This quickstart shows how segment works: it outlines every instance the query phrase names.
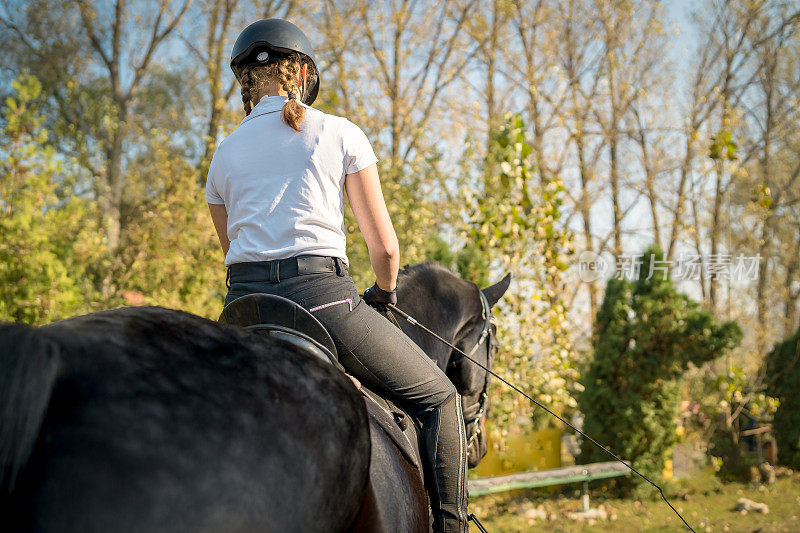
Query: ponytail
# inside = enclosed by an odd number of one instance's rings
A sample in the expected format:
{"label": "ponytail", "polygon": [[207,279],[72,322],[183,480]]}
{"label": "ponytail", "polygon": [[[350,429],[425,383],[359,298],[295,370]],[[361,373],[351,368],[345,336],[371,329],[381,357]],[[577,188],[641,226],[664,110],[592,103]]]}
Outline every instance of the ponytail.
{"label": "ponytail", "polygon": [[301,124],[303,121],[306,109],[297,101],[297,93],[292,91],[293,92],[289,92],[289,99],[283,106],[281,115],[284,123],[291,127],[298,132],[301,131]]}

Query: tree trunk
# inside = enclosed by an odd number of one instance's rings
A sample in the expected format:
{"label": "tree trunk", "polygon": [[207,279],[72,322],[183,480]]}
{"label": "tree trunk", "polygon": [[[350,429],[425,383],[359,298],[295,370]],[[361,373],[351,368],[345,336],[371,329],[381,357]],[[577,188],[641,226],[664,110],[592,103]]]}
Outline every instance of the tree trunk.
{"label": "tree trunk", "polygon": [[107,155],[107,197],[104,203],[104,217],[108,240],[107,244],[109,251],[114,252],[119,246],[122,227],[121,216],[121,208],[124,185],[124,176],[122,170],[123,148],[128,132],[128,120],[126,102],[117,102],[117,117],[118,123],[113,135]]}
{"label": "tree trunk", "polygon": [[768,268],[771,249],[772,231],[772,223],[773,215],[771,211],[766,217],[762,225],[759,241],[759,260],[758,277],[756,289],[757,327],[757,350],[759,354],[764,354],[767,347],[767,328],[768,312],[771,305],[768,300],[767,287],[767,280],[769,273],[769,268]]}
{"label": "tree trunk", "polygon": [[216,144],[215,142],[218,131],[221,106],[217,104],[221,97],[221,71],[218,51],[222,44],[222,39],[217,36],[217,28],[222,9],[222,0],[214,0],[209,18],[208,31],[206,46],[207,53],[206,62],[206,69],[208,77],[209,96],[211,111],[207,130],[204,154],[200,164],[200,170],[198,178],[203,183]]}
{"label": "tree trunk", "polygon": [[[757,306],[758,333],[757,337],[758,353],[763,355],[767,348],[767,328],[768,312],[772,304],[766,300],[770,297],[767,293],[769,270],[768,265],[772,249],[773,227],[776,216],[775,205],[771,204],[766,207],[766,215],[762,228],[759,244],[760,261],[759,266],[759,277],[757,283]],[[764,58],[761,85],[764,92],[764,110],[765,114],[762,141],[763,146],[760,160],[762,183],[766,189],[770,189],[773,182],[772,172],[771,149],[772,136],[774,125],[774,84],[777,65],[774,54],[767,54]],[[780,191],[774,190],[774,202],[778,201],[780,197]]]}
{"label": "tree trunk", "polygon": [[[496,59],[497,55],[498,19],[498,1],[494,0],[492,4],[492,17],[491,28],[489,38],[484,48],[484,55],[486,67],[486,87],[485,98],[487,110],[487,116],[486,123],[487,127],[486,150],[487,155],[489,154],[492,146],[492,136],[498,125],[498,117],[495,90]],[[494,173],[495,169],[491,161],[487,161],[484,170],[486,180]]]}
{"label": "tree trunk", "polygon": [[403,44],[401,40],[402,31],[400,27],[400,21],[398,20],[395,27],[393,49],[393,66],[391,83],[390,87],[391,111],[390,123],[391,127],[391,160],[393,165],[399,165],[400,159],[401,117],[399,88],[400,84],[400,55]]}
{"label": "tree trunk", "polygon": [[[578,133],[575,140],[578,153],[579,167],[581,187],[581,192],[579,210],[582,216],[585,247],[587,251],[593,251],[591,216],[591,211],[589,206],[588,197],[589,193],[588,189],[591,178],[586,168],[585,159],[585,151],[583,133]],[[591,282],[586,285],[588,290],[591,316],[595,317],[598,307],[598,297],[596,284]]]}
{"label": "tree trunk", "polygon": [[540,13],[543,9],[542,2],[536,2],[533,6],[533,11],[526,14],[520,5],[516,5],[517,14],[516,27],[523,48],[524,60],[524,79],[527,86],[528,108],[532,130],[532,148],[537,167],[536,171],[539,177],[539,183],[542,184],[547,180],[544,147],[544,134],[543,121],[539,91],[540,87],[535,59],[538,53],[543,54],[544,52],[537,48],[537,37],[539,30]]}
{"label": "tree trunk", "polygon": [[686,143],[686,150],[684,158],[681,165],[680,177],[678,187],[676,203],[674,208],[669,240],[666,251],[665,258],[666,261],[671,261],[673,257],[683,221],[684,207],[685,202],[686,186],[694,157],[694,144],[697,134],[697,130],[691,129],[687,132]]}
{"label": "tree trunk", "polygon": [[653,228],[655,244],[660,248],[662,247],[657,207],[658,195],[655,189],[655,172],[653,168],[648,147],[645,126],[640,124],[638,135],[638,139],[642,155],[643,168],[645,173],[645,188],[650,206],[652,224]]}
{"label": "tree trunk", "polygon": [[800,297],[800,288],[794,290],[794,284],[797,280],[798,272],[800,269],[800,223],[797,228],[798,232],[795,244],[792,252],[790,248],[791,259],[786,269],[784,284],[784,306],[785,312],[784,337],[788,337],[792,335],[797,328],[796,322],[797,318],[798,297]]}
{"label": "tree trunk", "polygon": [[613,217],[614,251],[615,258],[619,258],[622,254],[621,216],[620,201],[619,195],[620,193],[617,144],[616,127],[612,126],[611,136],[609,140],[610,172],[609,179],[610,177]]}
{"label": "tree trunk", "polygon": [[[609,71],[608,75],[609,85],[609,97],[611,109],[611,122],[607,132],[609,145],[609,177],[611,189],[613,220],[614,250],[614,257],[619,258],[622,254],[622,236],[621,223],[622,219],[620,203],[619,165],[618,150],[618,129],[619,113],[616,90],[615,79],[615,69],[613,64],[609,64]],[[613,58],[608,61],[613,62]]]}
{"label": "tree trunk", "polygon": [[[722,156],[716,161],[716,170],[715,175],[716,179],[715,188],[715,192],[712,209],[710,235],[710,254],[709,261],[715,263],[719,261],[719,243],[721,223],[720,218],[720,214],[723,196],[724,160]],[[717,269],[708,280],[708,302],[707,306],[711,312],[715,312],[717,307],[717,291],[719,283]]]}
{"label": "tree trunk", "polygon": [[[692,211],[694,226],[693,237],[698,259],[703,257],[701,242],[701,236],[699,230],[701,226],[696,198],[692,198]],[[705,274],[705,268],[703,262],[700,260],[700,282],[702,298],[704,305],[707,301],[708,297],[708,286]]]}

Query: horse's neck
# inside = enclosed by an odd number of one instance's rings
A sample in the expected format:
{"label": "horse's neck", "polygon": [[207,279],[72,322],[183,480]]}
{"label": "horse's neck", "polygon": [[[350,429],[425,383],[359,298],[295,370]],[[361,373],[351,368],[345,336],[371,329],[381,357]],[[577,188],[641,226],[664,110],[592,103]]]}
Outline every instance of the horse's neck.
{"label": "horse's neck", "polygon": [[456,333],[458,320],[452,320],[452,313],[458,310],[446,308],[443,303],[431,298],[427,298],[418,296],[405,298],[401,297],[398,307],[419,323],[419,326],[397,317],[401,325],[401,329],[431,357],[440,367],[445,368],[448,362],[450,350],[447,346],[424,330],[421,326],[430,330],[448,341],[452,341]]}

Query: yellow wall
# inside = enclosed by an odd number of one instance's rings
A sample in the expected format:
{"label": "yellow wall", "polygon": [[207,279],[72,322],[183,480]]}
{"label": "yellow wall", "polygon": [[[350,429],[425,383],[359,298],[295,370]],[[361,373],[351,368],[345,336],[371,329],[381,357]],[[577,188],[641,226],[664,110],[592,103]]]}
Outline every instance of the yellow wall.
{"label": "yellow wall", "polygon": [[544,429],[536,431],[511,433],[506,440],[505,448],[501,451],[494,450],[490,442],[490,448],[487,454],[472,474],[477,477],[487,477],[519,472],[550,469],[562,466],[561,459],[561,445],[562,429]]}

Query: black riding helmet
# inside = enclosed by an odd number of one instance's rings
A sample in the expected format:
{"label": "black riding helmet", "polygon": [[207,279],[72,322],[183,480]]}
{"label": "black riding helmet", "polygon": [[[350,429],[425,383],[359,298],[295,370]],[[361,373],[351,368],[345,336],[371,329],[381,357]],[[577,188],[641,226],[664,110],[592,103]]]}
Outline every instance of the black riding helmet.
{"label": "black riding helmet", "polygon": [[282,54],[294,52],[298,53],[310,62],[314,68],[316,76],[312,76],[310,71],[307,75],[308,84],[302,98],[303,103],[310,106],[316,98],[319,90],[319,73],[310,41],[300,29],[290,22],[280,19],[262,19],[251,24],[242,31],[236,40],[233,47],[230,66],[235,76],[239,77],[238,69],[245,64],[260,62],[255,58],[263,51],[272,51]]}

